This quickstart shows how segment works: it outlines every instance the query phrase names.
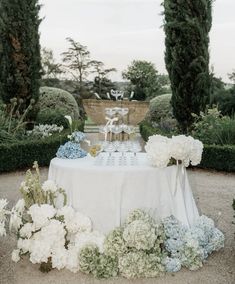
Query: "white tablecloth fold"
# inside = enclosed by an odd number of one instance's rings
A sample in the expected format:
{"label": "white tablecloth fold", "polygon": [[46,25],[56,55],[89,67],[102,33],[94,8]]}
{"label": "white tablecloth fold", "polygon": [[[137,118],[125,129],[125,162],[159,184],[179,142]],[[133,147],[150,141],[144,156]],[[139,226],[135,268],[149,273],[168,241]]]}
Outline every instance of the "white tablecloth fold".
{"label": "white tablecloth fold", "polygon": [[93,222],[94,228],[106,234],[115,227],[120,225],[131,211],[135,209],[142,209],[148,212],[155,218],[161,219],[168,216],[173,215],[184,224],[190,227],[199,216],[197,208],[190,187],[186,170],[180,166],[172,166],[162,169],[158,169],[149,165],[145,153],[138,153],[138,165],[132,166],[96,166],[92,157],[88,156],[81,159],[71,160],[67,160],[55,158],[51,161],[49,171],[49,179],[53,180],[67,192],[69,205],[71,205],[77,210],[90,217]]}

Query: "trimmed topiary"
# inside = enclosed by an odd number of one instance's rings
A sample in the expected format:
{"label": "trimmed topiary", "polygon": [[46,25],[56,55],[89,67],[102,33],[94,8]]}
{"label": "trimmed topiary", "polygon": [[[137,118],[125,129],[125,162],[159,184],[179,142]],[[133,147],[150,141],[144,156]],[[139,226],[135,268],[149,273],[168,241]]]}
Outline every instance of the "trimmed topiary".
{"label": "trimmed topiary", "polygon": [[151,122],[152,121],[159,121],[163,118],[168,118],[173,116],[171,103],[171,94],[165,94],[156,97],[150,101],[150,111],[149,113]]}
{"label": "trimmed topiary", "polygon": [[68,127],[68,123],[64,117],[66,115],[70,115],[74,120],[78,120],[80,118],[78,105],[76,101],[72,95],[66,91],[57,88],[47,87],[40,87],[40,94],[37,106],[39,110],[37,117],[37,122],[43,124],[52,124],[63,125],[64,127]]}

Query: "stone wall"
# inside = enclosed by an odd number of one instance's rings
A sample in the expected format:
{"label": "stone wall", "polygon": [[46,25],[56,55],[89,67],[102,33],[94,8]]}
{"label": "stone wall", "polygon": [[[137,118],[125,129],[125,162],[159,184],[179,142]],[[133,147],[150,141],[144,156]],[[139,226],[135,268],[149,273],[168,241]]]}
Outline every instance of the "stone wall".
{"label": "stone wall", "polygon": [[149,102],[135,101],[129,101],[125,100],[121,101],[103,100],[90,99],[87,99],[83,100],[83,105],[88,117],[90,117],[92,121],[98,125],[106,124],[105,115],[105,108],[115,108],[113,107],[128,108],[129,112],[124,122],[125,123],[136,126],[139,123],[144,119],[149,109]]}

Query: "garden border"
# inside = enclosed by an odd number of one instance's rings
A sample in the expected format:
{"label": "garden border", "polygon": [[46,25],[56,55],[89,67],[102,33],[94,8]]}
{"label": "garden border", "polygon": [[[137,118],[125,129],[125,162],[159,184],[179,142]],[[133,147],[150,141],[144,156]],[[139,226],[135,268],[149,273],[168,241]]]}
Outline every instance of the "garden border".
{"label": "garden border", "polygon": [[[213,169],[218,171],[235,172],[235,145],[204,145],[204,149],[201,163],[197,166],[198,168],[209,169]],[[157,134],[163,134],[159,132],[154,128],[147,122],[141,122],[140,127],[140,131],[142,138],[146,141],[147,141],[149,136]]]}
{"label": "garden border", "polygon": [[[68,139],[69,129],[62,132],[55,134],[49,137],[43,139],[39,139],[35,138],[31,140],[20,141],[12,143],[0,143],[0,173],[23,169],[30,167],[31,168],[35,160],[38,162],[39,166],[49,166],[51,159],[55,157],[58,149],[60,145],[65,143]],[[78,127],[78,131],[84,132],[84,121],[82,121]]]}
{"label": "garden border", "polygon": [[55,157],[59,146],[67,140],[67,133],[63,135],[56,135],[56,137],[52,137],[39,140],[32,140],[20,141],[16,143],[4,143],[0,144],[0,172],[7,172],[15,170],[23,169],[27,167],[32,167],[34,161],[37,161],[40,166],[48,166],[51,159]]}

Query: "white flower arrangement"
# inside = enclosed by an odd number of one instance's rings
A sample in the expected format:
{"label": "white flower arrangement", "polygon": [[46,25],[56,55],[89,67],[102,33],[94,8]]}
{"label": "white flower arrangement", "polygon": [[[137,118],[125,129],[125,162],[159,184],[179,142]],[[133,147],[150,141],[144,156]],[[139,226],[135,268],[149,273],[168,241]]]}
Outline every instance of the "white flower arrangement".
{"label": "white flower arrangement", "polygon": [[181,135],[177,136],[173,136],[172,138],[168,138],[160,135],[151,136],[146,144],[145,148],[147,155],[147,157],[152,165],[156,167],[161,168],[167,167],[170,163],[174,161],[182,163],[187,168],[191,163],[194,167],[201,162],[201,160],[203,149],[203,144],[199,141],[190,136]]}
{"label": "white flower arrangement", "polygon": [[5,209],[8,203],[7,200],[0,200],[0,235],[4,236],[6,233],[5,225],[8,214],[10,217],[9,226],[11,231],[17,234],[18,238],[16,249],[12,253],[12,260],[16,262],[20,261],[21,256],[28,254],[30,262],[34,264],[40,264],[41,271],[48,271],[54,268],[59,270],[65,268],[76,273],[79,269],[79,251],[88,244],[92,244],[99,247],[101,253],[103,250],[104,235],[96,231],[92,231],[92,224],[90,219],[86,216],[76,211],[70,206],[65,206],[58,208],[55,206],[57,198],[62,192],[65,196],[65,192],[61,189],[51,180],[45,181],[41,186],[39,171],[37,164],[35,164],[36,174],[32,174],[30,170],[27,172],[25,181],[21,184],[20,189],[24,198],[18,201],[11,211]]}
{"label": "white flower arrangement", "polygon": [[[85,273],[90,273],[97,277],[104,277],[114,275],[117,271],[117,266],[116,259],[118,262],[118,274],[129,279],[140,277],[155,277],[160,275],[164,272],[174,273],[179,271],[183,266],[191,270],[196,270],[203,266],[203,264],[209,254],[222,248],[224,244],[224,236],[222,232],[215,228],[213,220],[205,216],[200,217],[191,228],[187,228],[180,223],[175,217],[170,216],[162,220],[160,224],[156,224],[155,220],[145,212],[138,210],[134,210],[127,218],[123,226],[115,229],[106,236],[104,243],[104,250],[102,254],[97,245],[89,244],[80,250],[81,271]],[[101,269],[100,262],[107,256],[109,257],[110,265],[105,264]]]}
{"label": "white flower arrangement", "polygon": [[[10,218],[10,229],[16,233],[18,237],[16,249],[12,253],[12,260],[17,263],[23,255],[28,255],[31,263],[40,265],[40,270],[45,272],[54,269],[67,269],[72,272],[80,271],[98,278],[108,278],[120,275],[129,279],[139,277],[156,277],[165,272],[175,273],[183,267],[193,270],[199,269],[212,252],[220,250],[224,245],[224,234],[216,228],[213,220],[205,216],[199,217],[192,227],[188,228],[182,225],[174,216],[170,216],[157,223],[150,215],[143,211],[138,209],[131,212],[122,226],[115,229],[106,236],[92,229],[92,224],[89,218],[66,204],[57,209],[55,199],[61,191],[52,181],[45,181],[42,186],[39,181],[39,170],[36,166],[37,175],[27,172],[25,181],[21,185],[21,190],[24,198],[19,200],[11,211],[7,210],[8,201],[4,199],[0,200],[0,236],[4,236],[6,232],[5,226],[8,214]],[[31,201],[29,196],[34,197]]]}
{"label": "white flower arrangement", "polygon": [[46,124],[41,124],[34,126],[33,130],[27,131],[27,135],[29,136],[33,136],[39,138],[45,138],[51,136],[55,133],[61,133],[63,130],[64,129],[63,126],[58,126],[55,124],[50,124],[52,125]]}

